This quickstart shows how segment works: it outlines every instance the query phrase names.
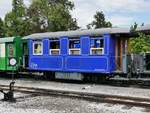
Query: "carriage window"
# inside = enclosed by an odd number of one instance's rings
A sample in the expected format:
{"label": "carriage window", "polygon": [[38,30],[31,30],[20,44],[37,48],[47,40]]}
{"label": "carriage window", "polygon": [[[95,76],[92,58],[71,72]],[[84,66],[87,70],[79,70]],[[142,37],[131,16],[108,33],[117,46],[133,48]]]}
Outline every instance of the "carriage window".
{"label": "carriage window", "polygon": [[13,44],[8,44],[8,55],[9,57],[13,57],[14,55],[14,51]]}
{"label": "carriage window", "polygon": [[33,45],[33,55],[42,55],[43,53],[43,43],[41,42],[34,42]]}
{"label": "carriage window", "polygon": [[69,54],[72,55],[80,55],[80,40],[70,40],[69,43]]}
{"label": "carriage window", "polygon": [[104,39],[91,39],[91,45],[90,54],[95,55],[100,55],[104,54]]}
{"label": "carriage window", "polygon": [[50,52],[50,55],[59,55],[60,53],[60,41],[50,41],[50,50],[49,48]]}
{"label": "carriage window", "polygon": [[4,52],[6,52],[5,49],[5,42],[4,44],[0,44],[0,57],[5,57],[6,53]]}

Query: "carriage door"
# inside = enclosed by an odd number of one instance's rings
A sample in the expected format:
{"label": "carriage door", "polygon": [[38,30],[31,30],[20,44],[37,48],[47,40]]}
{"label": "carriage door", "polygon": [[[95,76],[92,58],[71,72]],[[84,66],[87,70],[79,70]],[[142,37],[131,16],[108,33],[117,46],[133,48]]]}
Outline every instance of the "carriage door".
{"label": "carriage door", "polygon": [[120,38],[116,40],[116,56],[115,54],[116,58],[116,70],[118,71],[122,71],[126,73],[127,69],[126,65],[127,67],[127,40],[122,38]]}
{"label": "carriage door", "polygon": [[23,68],[24,68],[28,67],[28,54],[29,56],[28,48],[28,44],[27,43],[23,43]]}
{"label": "carriage door", "polygon": [[122,54],[121,43],[121,39],[116,39],[116,55],[115,53],[116,59],[116,71],[122,71],[122,56],[121,52]]}
{"label": "carriage door", "polygon": [[122,71],[125,73],[127,73],[127,51],[128,53],[127,48],[128,43],[127,39],[123,38],[125,39],[122,39],[122,45],[121,43],[122,47]]}

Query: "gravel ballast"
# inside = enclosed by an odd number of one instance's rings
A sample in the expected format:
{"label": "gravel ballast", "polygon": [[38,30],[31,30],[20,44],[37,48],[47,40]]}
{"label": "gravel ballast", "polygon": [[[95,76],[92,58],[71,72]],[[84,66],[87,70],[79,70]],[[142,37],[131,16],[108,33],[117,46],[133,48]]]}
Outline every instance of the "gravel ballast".
{"label": "gravel ballast", "polygon": [[[130,106],[115,104],[102,103],[85,101],[86,100],[82,100],[67,98],[58,97],[44,96],[35,96],[28,94],[15,93],[15,97],[17,98],[17,102],[16,103],[12,103],[0,101],[0,113],[149,113],[150,109],[142,108],[138,107]],[[76,91],[87,92],[105,94],[118,95],[127,96],[140,97],[149,98],[150,96],[150,90],[148,89],[137,88],[129,87],[117,87],[104,85],[86,84],[66,83],[58,82],[46,81],[36,80],[22,79],[18,79],[16,80],[15,81],[15,86],[33,87],[38,88],[50,89],[65,90]],[[6,79],[0,79],[0,84],[4,85],[8,85],[11,81],[12,80]],[[4,95],[0,94],[0,99],[2,99]]]}
{"label": "gravel ballast", "polygon": [[[0,101],[0,113],[149,113],[149,111],[148,109],[135,107],[122,105],[116,104],[115,105],[111,104],[103,103],[91,102],[82,100],[67,98],[56,97],[44,96],[36,96],[34,97],[22,98],[18,98],[16,103],[12,103]],[[22,96],[20,95],[24,96],[24,94],[18,94],[18,95]]]}

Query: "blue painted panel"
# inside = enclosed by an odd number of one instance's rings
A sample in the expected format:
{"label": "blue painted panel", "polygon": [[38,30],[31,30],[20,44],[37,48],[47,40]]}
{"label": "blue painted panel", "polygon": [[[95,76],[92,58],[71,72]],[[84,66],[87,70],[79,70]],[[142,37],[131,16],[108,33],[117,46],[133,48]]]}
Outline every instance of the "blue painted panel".
{"label": "blue painted panel", "polygon": [[67,69],[65,70],[70,71],[80,71],[84,72],[89,71],[93,72],[91,71],[96,72],[108,72],[108,60],[107,56],[86,56],[88,57],[84,56],[86,57],[75,56],[77,57],[73,56],[69,56],[71,57],[67,57],[67,67],[66,65]]}
{"label": "blue painted panel", "polygon": [[30,61],[29,66],[30,69],[32,69],[36,70],[34,69],[39,70],[37,69],[42,70],[54,70],[52,69],[57,70],[62,70],[63,58],[60,56],[46,56],[48,57],[44,56],[46,57],[42,56],[33,56],[35,57],[30,57]]}
{"label": "blue painted panel", "polygon": [[110,49],[110,42],[111,44],[110,40],[111,36],[112,35],[106,34],[103,35],[104,41],[104,50],[106,51],[103,53],[109,55]]}
{"label": "blue painted panel", "polygon": [[116,67],[115,54],[115,49],[116,51],[115,46],[115,38],[111,37],[110,39],[110,43],[109,46],[110,44],[109,48],[110,52],[109,50],[110,58],[110,69],[111,73],[113,71],[115,71]]}
{"label": "blue painted panel", "polygon": [[82,55],[86,55],[90,54],[90,37],[88,36],[82,36],[81,39],[81,53]]}
{"label": "blue painted panel", "polygon": [[49,55],[49,39],[44,39],[43,42],[43,49],[44,47],[43,51],[44,56],[45,55]]}
{"label": "blue painted panel", "polygon": [[69,49],[68,45],[69,47],[68,41],[68,37],[62,37],[60,40],[61,44],[60,42],[61,54],[63,55],[67,55],[68,53],[68,47]]}
{"label": "blue painted panel", "polygon": [[32,40],[28,40],[29,48],[29,54],[30,56],[33,55],[33,41]]}

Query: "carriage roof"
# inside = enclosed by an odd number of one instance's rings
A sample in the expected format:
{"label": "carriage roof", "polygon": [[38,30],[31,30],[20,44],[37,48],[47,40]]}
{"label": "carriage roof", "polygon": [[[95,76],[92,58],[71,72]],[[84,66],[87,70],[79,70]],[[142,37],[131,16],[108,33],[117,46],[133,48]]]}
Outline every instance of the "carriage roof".
{"label": "carriage roof", "polygon": [[15,38],[16,37],[6,37],[4,38],[0,38],[0,43],[2,43],[13,42]]}
{"label": "carriage roof", "polygon": [[51,38],[59,38],[64,36],[71,37],[87,36],[100,36],[104,34],[130,34],[130,29],[124,28],[100,28],[102,29],[97,29],[83,30],[67,31],[51,32],[41,33],[37,33],[27,36],[26,36],[22,39],[36,39]]}

